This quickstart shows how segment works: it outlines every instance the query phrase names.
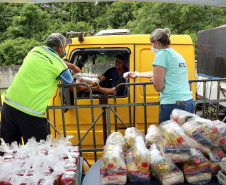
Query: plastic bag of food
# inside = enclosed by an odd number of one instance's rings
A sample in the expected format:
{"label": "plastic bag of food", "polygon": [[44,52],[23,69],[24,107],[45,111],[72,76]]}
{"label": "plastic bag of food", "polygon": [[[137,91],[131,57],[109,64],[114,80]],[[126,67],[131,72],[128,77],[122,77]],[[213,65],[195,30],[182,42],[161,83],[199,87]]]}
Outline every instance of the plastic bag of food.
{"label": "plastic bag of food", "polygon": [[219,164],[219,163],[223,157],[226,157],[225,153],[218,147],[214,146],[215,147],[211,147],[212,157],[206,156],[209,157],[210,164],[211,166],[211,172],[213,176],[216,176],[221,168]]}
{"label": "plastic bag of food", "polygon": [[168,142],[172,144],[177,145],[183,142],[184,138],[183,140],[184,135],[185,135],[183,130],[176,122],[172,120],[167,120],[169,121],[162,122],[159,127],[159,129],[164,137],[164,138],[168,140]]}
{"label": "plastic bag of food", "polygon": [[177,124],[181,126],[182,125],[189,120],[193,118],[198,117],[198,116],[189,112],[183,110],[177,109],[175,109],[171,112],[170,119],[175,121]]}
{"label": "plastic bag of food", "polygon": [[76,77],[76,83],[84,83],[88,85],[95,85],[96,81],[98,83],[100,82],[98,78],[97,79],[97,74],[81,73],[76,73],[74,76],[75,79]]}
{"label": "plastic bag of food", "polygon": [[124,152],[126,149],[126,145],[124,136],[119,132],[114,132],[112,133],[108,136],[108,137],[106,141],[106,144],[116,144],[120,143],[122,145]]}
{"label": "plastic bag of food", "polygon": [[153,144],[149,150],[150,150],[150,162],[153,175],[156,177],[167,175],[169,174],[172,169],[174,169],[175,166],[173,165],[171,161],[167,160],[164,156],[162,156],[160,151],[158,149],[156,144]]}
{"label": "plastic bag of food", "polygon": [[211,120],[200,118],[194,118],[196,119],[192,119],[183,124],[182,127],[185,133],[193,139],[199,143],[205,146],[210,147],[215,145],[216,146],[218,145],[221,137],[218,132],[218,130],[215,125]]}
{"label": "plastic bag of food", "polygon": [[184,142],[181,143],[176,145],[169,143],[164,137],[160,136],[158,136],[156,142],[163,156],[170,161],[174,163],[179,162],[185,162],[189,159],[190,155],[190,146],[188,145]]}
{"label": "plastic bag of food", "polygon": [[218,132],[220,135],[221,136],[219,145],[221,145],[221,146],[225,144],[226,144],[226,123],[223,123],[223,122],[219,120],[217,120],[213,121],[213,122],[218,130]]}
{"label": "plastic bag of food", "polygon": [[151,145],[155,143],[156,143],[156,141],[157,137],[161,135],[159,128],[155,125],[150,125],[149,129],[148,127],[147,135],[145,137],[146,144],[147,148],[150,148]]}
{"label": "plastic bag of food", "polygon": [[148,183],[150,180],[151,175],[150,170],[149,164],[150,164],[149,154],[149,150],[146,147],[142,136],[138,136],[135,141],[135,145],[127,151],[126,156],[126,161],[128,174],[128,178],[131,182]]}
{"label": "plastic bag of food", "polygon": [[211,179],[212,178],[211,171],[211,166],[209,161],[205,158],[201,152],[193,148],[191,150],[191,156],[187,162],[183,164],[185,165],[183,167],[184,175],[185,177],[188,182],[188,183],[195,184],[204,184],[208,183]]}
{"label": "plastic bag of food", "polygon": [[133,74],[133,72],[129,71],[131,72],[125,72],[123,75],[123,76],[125,79],[129,79]]}
{"label": "plastic bag of food", "polygon": [[129,148],[134,146],[135,142],[137,136],[141,136],[143,139],[144,141],[145,137],[144,133],[134,127],[129,127],[131,128],[127,128],[125,131],[125,133],[124,137],[126,141],[127,149],[129,149]]}
{"label": "plastic bag of food", "polygon": [[114,144],[116,145],[110,144],[106,144],[104,147],[104,149],[101,164],[100,172],[101,176],[101,180],[102,184],[125,184],[127,180],[127,168],[125,162],[125,158],[123,154],[122,153],[122,145],[120,144]]}
{"label": "plastic bag of food", "polygon": [[184,182],[184,176],[182,171],[176,166],[175,167],[175,168],[171,170],[169,174],[163,175],[156,178],[161,182],[162,185],[168,185],[179,184],[183,184]]}

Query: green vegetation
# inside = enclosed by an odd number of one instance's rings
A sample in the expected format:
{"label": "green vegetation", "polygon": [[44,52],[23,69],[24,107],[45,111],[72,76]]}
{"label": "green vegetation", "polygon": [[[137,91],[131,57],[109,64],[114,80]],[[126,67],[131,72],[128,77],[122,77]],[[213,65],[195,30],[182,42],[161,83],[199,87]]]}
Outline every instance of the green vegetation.
{"label": "green vegetation", "polygon": [[154,29],[167,27],[171,29],[172,34],[189,34],[192,38],[195,44],[197,40],[197,33],[198,31],[222,25],[226,22],[226,9],[224,8],[203,6],[199,5],[189,5],[165,3],[131,2],[121,1],[117,1],[113,2],[85,2],[63,3],[33,4],[22,4],[0,3],[0,29],[1,33],[0,38],[0,65],[21,64],[28,51],[38,45],[44,45],[45,41],[49,34],[58,32],[65,35],[67,31],[87,31],[92,28],[97,32],[104,29],[117,29],[122,28],[129,29],[134,34],[142,34],[140,33],[150,34]]}

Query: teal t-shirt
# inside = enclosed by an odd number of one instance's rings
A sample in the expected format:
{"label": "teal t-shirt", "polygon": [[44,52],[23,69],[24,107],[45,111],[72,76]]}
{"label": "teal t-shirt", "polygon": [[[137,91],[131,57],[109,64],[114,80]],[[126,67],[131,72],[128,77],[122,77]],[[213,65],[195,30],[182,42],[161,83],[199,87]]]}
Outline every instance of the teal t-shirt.
{"label": "teal t-shirt", "polygon": [[166,49],[162,49],[157,52],[154,59],[153,66],[153,67],[156,65],[164,67],[166,69],[164,81],[164,87],[162,91],[160,93],[160,104],[175,104],[177,100],[178,101],[186,101],[192,99],[192,92],[190,91],[190,87],[188,81],[188,71],[186,63],[183,57],[177,52],[173,49],[172,48],[168,48]]}

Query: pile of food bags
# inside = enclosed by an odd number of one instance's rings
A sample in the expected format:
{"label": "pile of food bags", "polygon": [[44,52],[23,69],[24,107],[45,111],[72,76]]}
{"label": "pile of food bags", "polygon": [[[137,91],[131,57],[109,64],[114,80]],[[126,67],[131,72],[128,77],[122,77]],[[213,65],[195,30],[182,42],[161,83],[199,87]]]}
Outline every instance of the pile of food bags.
{"label": "pile of food bags", "polygon": [[[151,174],[163,185],[179,184],[184,182],[184,180],[192,184],[206,184],[215,176],[220,173],[223,173],[221,169],[220,161],[226,158],[226,124],[218,120],[212,121],[207,119],[201,118],[194,114],[178,109],[174,109],[171,114],[170,120],[161,123],[159,127],[155,125],[150,125],[146,135],[141,131],[133,127],[126,129],[124,135],[120,134],[120,140],[115,137],[114,144],[120,143],[120,155],[123,162],[123,166],[126,171],[125,175],[129,181],[137,183],[144,183],[151,182]],[[113,182],[106,183],[101,182],[104,184],[118,184]],[[104,158],[106,154],[104,151],[103,158]],[[112,138],[110,134],[109,138]],[[109,156],[113,154],[107,154]],[[105,148],[108,144],[107,142]]]}
{"label": "pile of food bags", "polygon": [[60,136],[52,141],[52,137],[53,136],[49,135],[46,141],[42,140],[40,142],[36,142],[35,138],[29,139],[26,145],[22,145],[18,146],[17,142],[13,142],[10,146],[1,139],[0,151],[4,152],[4,156],[0,158],[0,184],[6,184],[10,185],[19,184],[40,184],[44,185],[55,184],[70,184],[74,185],[78,184],[79,161],[80,155],[78,146],[72,146],[72,143],[68,141],[74,136],[69,136],[65,138]]}

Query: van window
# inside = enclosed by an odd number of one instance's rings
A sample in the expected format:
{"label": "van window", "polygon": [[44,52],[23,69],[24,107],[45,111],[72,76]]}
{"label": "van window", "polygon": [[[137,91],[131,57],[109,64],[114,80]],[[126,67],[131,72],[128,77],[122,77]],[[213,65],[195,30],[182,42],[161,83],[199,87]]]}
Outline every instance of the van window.
{"label": "van window", "polygon": [[[126,66],[125,72],[129,71],[129,56],[131,52],[128,48],[82,48],[80,49],[76,49],[72,51],[69,60],[69,62],[74,64],[80,68],[86,73],[93,74],[97,74],[95,75],[100,76],[107,73],[117,74],[117,70],[115,68],[116,55],[118,55],[122,56]],[[115,78],[117,78],[113,75],[112,74],[113,77],[106,80],[99,84],[103,87],[110,88],[114,87],[115,83]],[[80,92],[79,94],[78,92],[78,97],[87,97],[90,95],[86,92]],[[122,97],[126,95],[126,91],[125,90],[122,94],[122,89],[121,92],[117,92],[117,96],[121,96]],[[96,92],[92,93],[97,95],[102,93]],[[128,81],[123,80],[119,82],[125,83]]]}

